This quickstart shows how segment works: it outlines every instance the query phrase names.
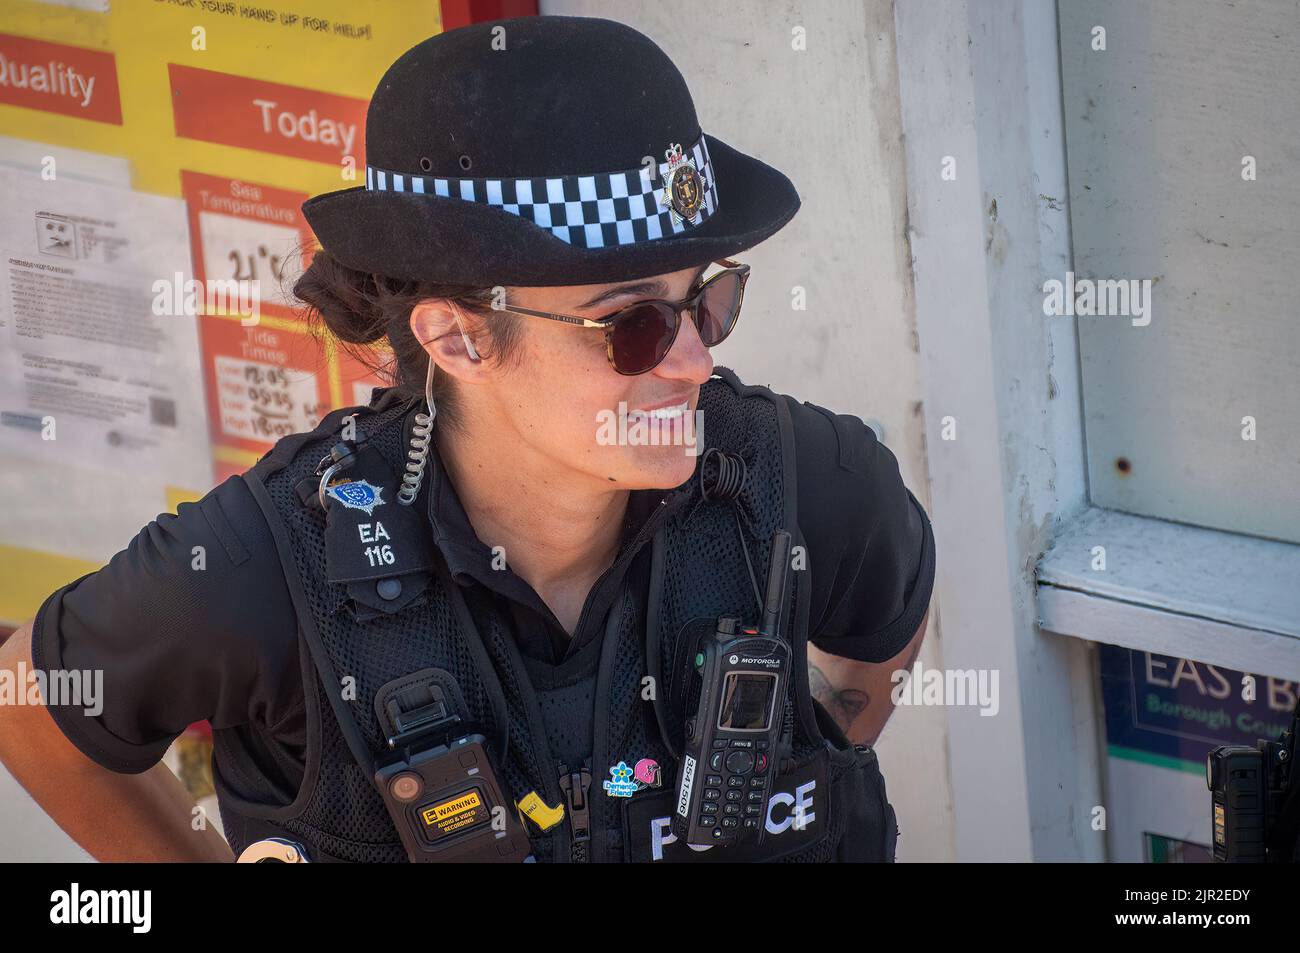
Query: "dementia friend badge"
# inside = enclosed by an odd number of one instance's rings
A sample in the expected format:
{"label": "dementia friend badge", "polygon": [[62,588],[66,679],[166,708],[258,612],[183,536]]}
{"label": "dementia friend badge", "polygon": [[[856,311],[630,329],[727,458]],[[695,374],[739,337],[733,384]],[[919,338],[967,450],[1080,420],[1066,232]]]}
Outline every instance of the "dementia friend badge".
{"label": "dementia friend badge", "polygon": [[643,758],[636,762],[635,767],[630,767],[626,761],[621,761],[616,765],[609,768],[611,778],[602,782],[608,797],[630,797],[639,790],[648,787],[660,787],[661,783],[659,766],[653,759]]}

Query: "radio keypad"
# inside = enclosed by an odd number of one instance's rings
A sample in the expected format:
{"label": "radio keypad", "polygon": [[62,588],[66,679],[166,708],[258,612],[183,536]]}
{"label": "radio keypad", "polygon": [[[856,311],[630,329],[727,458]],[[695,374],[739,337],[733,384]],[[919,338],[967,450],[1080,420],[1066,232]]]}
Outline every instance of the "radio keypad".
{"label": "radio keypad", "polygon": [[730,751],[725,760],[726,771],[732,775],[742,775],[748,773],[755,765],[754,756],[747,750],[740,749]]}
{"label": "radio keypad", "polygon": [[[733,836],[741,829],[752,830],[761,827],[770,761],[767,742],[738,739],[715,739],[709,761],[710,774],[705,775],[704,794],[699,818],[700,826],[709,828],[711,837],[717,839]],[[720,812],[718,801],[723,801]]]}
{"label": "radio keypad", "polygon": [[710,837],[715,840],[738,836],[740,829],[755,830],[761,828],[766,798],[768,775],[771,764],[767,742],[735,739],[715,739],[709,761],[710,774],[706,774],[698,823],[700,827],[708,829]]}

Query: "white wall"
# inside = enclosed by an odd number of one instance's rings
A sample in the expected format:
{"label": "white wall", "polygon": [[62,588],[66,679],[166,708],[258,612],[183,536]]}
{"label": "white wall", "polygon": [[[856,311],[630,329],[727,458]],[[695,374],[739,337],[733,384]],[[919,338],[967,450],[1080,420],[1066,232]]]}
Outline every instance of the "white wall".
{"label": "white wall", "polygon": [[[784,171],[803,199],[800,212],[781,232],[742,257],[753,266],[744,319],[737,333],[716,351],[716,362],[734,368],[742,379],[878,424],[909,488],[929,512],[920,376],[906,232],[907,202],[892,5],[889,1],[780,3],[744,0],[719,4],[672,0],[651,4],[633,0],[541,0],[541,13],[600,16],[626,23],[653,38],[686,75],[702,129]],[[952,805],[947,774],[946,716],[942,709],[917,707],[896,710],[878,745],[890,797],[900,818],[899,861],[954,860]],[[933,610],[921,664],[940,666],[938,613]],[[792,311],[792,288],[805,288],[807,310]],[[806,50],[792,49],[795,27],[803,27]]]}
{"label": "white wall", "polygon": [[81,848],[53,821],[12,776],[4,766],[0,764],[0,863],[21,862],[41,862],[92,861],[90,855]]}
{"label": "white wall", "polygon": [[[1041,289],[1045,275],[1062,275],[1070,259],[1055,5],[1049,0],[948,0],[942,3],[898,3],[896,24],[907,154],[910,235],[925,386],[929,468],[938,554],[946,554],[949,570],[939,578],[936,597],[944,619],[944,660],[951,669],[991,669],[1000,675],[1001,711],[987,718],[972,708],[951,707],[947,712],[958,860],[1099,860],[1105,857],[1104,833],[1091,827],[1092,810],[1102,804],[1095,678],[1086,644],[1045,634],[1037,625],[1035,566],[1059,524],[1086,505],[1076,338],[1072,322],[1044,320]],[[953,439],[939,439],[946,420]]]}

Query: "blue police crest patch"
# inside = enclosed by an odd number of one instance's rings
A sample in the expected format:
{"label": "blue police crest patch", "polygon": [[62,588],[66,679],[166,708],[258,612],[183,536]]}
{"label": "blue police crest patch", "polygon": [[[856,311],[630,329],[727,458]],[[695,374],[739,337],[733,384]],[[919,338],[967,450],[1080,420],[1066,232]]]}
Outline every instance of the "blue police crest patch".
{"label": "blue police crest patch", "polygon": [[382,488],[371,484],[365,480],[340,483],[330,486],[326,490],[327,495],[338,501],[347,508],[360,509],[371,515],[374,508],[386,502],[382,498]]}

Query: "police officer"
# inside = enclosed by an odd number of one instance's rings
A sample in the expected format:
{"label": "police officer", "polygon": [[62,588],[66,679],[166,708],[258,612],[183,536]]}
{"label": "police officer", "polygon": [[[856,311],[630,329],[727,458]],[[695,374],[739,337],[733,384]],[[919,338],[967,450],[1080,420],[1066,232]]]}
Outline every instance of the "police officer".
{"label": "police officer", "polygon": [[[150,524],[104,568],[56,591],[2,652],[5,666],[104,671],[102,712],[59,706],[0,709],[0,758],[59,824],[99,859],[229,859],[232,851],[208,828],[191,823],[191,804],[159,759],[186,725],[206,718],[214,728],[214,773],[225,837],[236,856],[319,861],[528,858],[540,861],[893,860],[896,826],[871,745],[889,713],[889,672],[910,665],[923,633],[935,565],[930,525],[889,453],[860,420],[743,383],[708,353],[736,327],[749,268],[731,257],[775,233],[795,214],[800,200],[786,176],[703,131],[682,74],[649,38],[615,21],[541,16],[474,25],[424,40],[392,64],[368,108],[365,185],[311,198],[303,209],[323,247],[294,288],[313,318],[384,365],[394,382],[367,405],[331,412],[315,432],[286,437],[250,471]],[[745,761],[771,770],[757,805],[720,799],[710,823],[750,824],[765,836],[738,846],[687,845],[673,821],[700,643],[725,616],[756,623],[773,540],[783,528],[792,535],[790,596],[779,613],[792,671],[771,709],[781,743]]]}

